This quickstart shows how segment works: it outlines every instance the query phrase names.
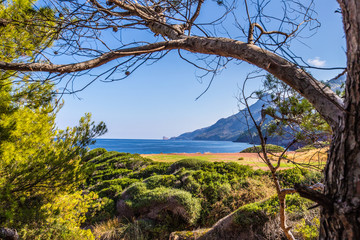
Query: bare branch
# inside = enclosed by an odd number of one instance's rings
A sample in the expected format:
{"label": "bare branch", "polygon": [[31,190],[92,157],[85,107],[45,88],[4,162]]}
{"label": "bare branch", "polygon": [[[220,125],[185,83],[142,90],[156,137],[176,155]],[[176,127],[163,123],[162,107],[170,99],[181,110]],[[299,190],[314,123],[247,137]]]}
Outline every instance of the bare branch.
{"label": "bare branch", "polygon": [[201,7],[204,1],[205,0],[198,0],[198,4],[196,9],[195,12],[191,18],[188,22],[186,28],[186,30],[189,30],[189,32],[193,24],[199,15],[200,13]]}

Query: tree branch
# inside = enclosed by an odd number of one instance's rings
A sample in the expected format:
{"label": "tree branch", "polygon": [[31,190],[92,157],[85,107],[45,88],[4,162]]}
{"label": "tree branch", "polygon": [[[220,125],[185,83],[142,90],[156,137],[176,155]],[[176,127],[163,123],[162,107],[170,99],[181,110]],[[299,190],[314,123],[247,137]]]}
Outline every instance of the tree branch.
{"label": "tree branch", "polygon": [[307,187],[303,185],[299,184],[295,184],[294,188],[300,195],[300,196],[311,200],[317,203],[323,207],[323,208],[328,210],[329,212],[333,212],[333,204],[330,199],[329,199],[323,194],[313,189],[317,189],[318,188],[313,188]]}
{"label": "tree branch", "polygon": [[166,50],[177,49],[183,49],[191,52],[229,57],[245,61],[267,71],[293,88],[312,103],[316,109],[334,130],[338,127],[338,122],[343,116],[343,101],[332,90],[292,63],[279,56],[274,53],[253,45],[231,39],[223,38],[209,38],[193,36],[177,35],[181,39],[155,43],[137,47],[108,52],[99,57],[86,61],[78,63],[61,65],[44,63],[14,63],[0,62],[0,69],[6,70],[27,71],[36,71],[66,73],[86,70],[100,66],[110,61],[123,57],[133,55],[137,55]]}
{"label": "tree branch", "polygon": [[186,29],[189,30],[191,29],[191,27],[199,15],[200,13],[201,7],[204,1],[205,0],[198,0],[198,4],[194,14],[193,15],[187,24]]}

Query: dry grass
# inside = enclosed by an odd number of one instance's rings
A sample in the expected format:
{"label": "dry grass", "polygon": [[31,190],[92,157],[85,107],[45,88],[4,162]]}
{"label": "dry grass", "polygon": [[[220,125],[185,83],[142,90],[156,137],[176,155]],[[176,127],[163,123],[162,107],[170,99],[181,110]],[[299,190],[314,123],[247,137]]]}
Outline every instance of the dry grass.
{"label": "dry grass", "polygon": [[143,240],[147,239],[143,234],[141,228],[138,223],[138,221],[134,221],[126,223],[121,222],[118,218],[113,218],[95,225],[92,230],[92,232],[95,237],[95,239],[102,240]]}
{"label": "dry grass", "polygon": [[105,240],[119,240],[123,239],[122,237],[122,233],[123,233],[126,227],[123,223],[120,222],[118,218],[113,218],[101,223],[95,225],[92,231],[96,239]]}
{"label": "dry grass", "polygon": [[[239,163],[243,165],[247,165],[251,166],[255,169],[260,169],[267,170],[266,164],[261,160],[260,156],[256,153],[191,153],[172,153],[168,154],[142,154],[143,157],[149,158],[155,161],[164,162],[175,162],[186,158],[190,158],[209,161],[212,162],[235,162]],[[316,149],[304,152],[297,152],[291,151],[286,154],[290,162],[282,161],[281,168],[282,169],[294,167],[294,163],[298,163],[308,165],[313,165],[317,166],[321,168],[325,165],[327,157],[327,147],[322,149]],[[272,158],[276,159],[276,155]]]}

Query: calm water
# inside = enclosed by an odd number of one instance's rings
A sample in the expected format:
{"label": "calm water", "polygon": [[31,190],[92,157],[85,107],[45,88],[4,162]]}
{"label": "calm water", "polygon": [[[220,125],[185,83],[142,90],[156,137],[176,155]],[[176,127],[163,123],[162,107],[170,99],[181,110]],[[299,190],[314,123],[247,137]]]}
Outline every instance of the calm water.
{"label": "calm water", "polygon": [[194,153],[198,152],[203,153],[207,152],[216,153],[227,153],[238,152],[248,147],[253,146],[247,143],[236,143],[228,141],[182,141],[160,140],[136,139],[97,139],[96,144],[89,147],[92,149],[97,148],[104,148],[109,151],[115,151],[132,153],[147,154],[170,153]]}

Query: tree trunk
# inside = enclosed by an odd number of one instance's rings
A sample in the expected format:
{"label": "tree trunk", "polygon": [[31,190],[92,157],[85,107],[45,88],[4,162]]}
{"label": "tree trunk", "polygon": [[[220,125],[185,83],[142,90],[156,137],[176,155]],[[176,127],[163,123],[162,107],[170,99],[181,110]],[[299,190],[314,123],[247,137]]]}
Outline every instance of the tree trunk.
{"label": "tree trunk", "polygon": [[325,171],[325,194],[331,201],[333,205],[328,208],[323,207],[322,212],[320,231],[320,239],[360,239],[360,48],[359,44],[360,38],[360,4],[358,0],[339,0],[340,6],[342,10],[344,27],[346,36],[347,50],[347,71],[346,94],[345,107],[346,111],[340,121],[338,128],[334,129],[334,135],[330,150],[329,159]]}

